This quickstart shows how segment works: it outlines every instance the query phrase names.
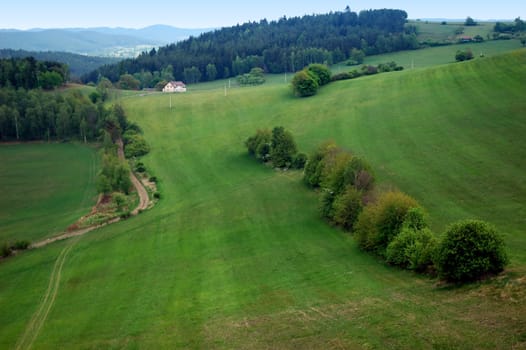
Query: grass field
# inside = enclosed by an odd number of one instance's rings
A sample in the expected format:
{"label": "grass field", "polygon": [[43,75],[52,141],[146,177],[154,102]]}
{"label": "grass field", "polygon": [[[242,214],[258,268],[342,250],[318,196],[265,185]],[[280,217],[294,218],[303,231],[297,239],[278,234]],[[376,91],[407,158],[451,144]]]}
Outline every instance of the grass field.
{"label": "grass field", "polygon": [[[13,348],[16,344],[33,345],[35,349],[74,348],[394,348],[485,349],[522,347],[526,346],[526,236],[524,229],[526,190],[523,161],[526,154],[526,102],[523,98],[523,83],[526,78],[526,50],[509,55],[428,69],[390,73],[335,83],[321,89],[317,97],[294,99],[286,85],[272,84],[256,88],[221,90],[198,91],[173,96],[173,109],[169,109],[167,95],[138,96],[122,99],[129,116],[142,126],[153,150],[143,161],[160,180],[161,201],[153,210],[72,241],[55,244],[3,262],[0,268],[0,348]],[[257,129],[283,125],[295,135],[301,150],[309,152],[327,138],[364,156],[373,164],[382,187],[398,187],[418,199],[431,214],[433,227],[439,234],[450,221],[475,217],[492,222],[504,233],[512,260],[509,272],[496,280],[457,288],[436,286],[436,281],[392,268],[359,251],[351,236],[327,226],[317,215],[317,195],[303,186],[299,172],[279,172],[263,166],[247,156],[242,142]],[[37,337],[23,336],[29,323],[39,330]],[[50,274],[61,281],[59,290],[48,288]],[[53,269],[57,257],[64,259],[65,264]],[[54,297],[43,299],[48,289]],[[41,316],[36,310],[50,310]]]}
{"label": "grass field", "polygon": [[68,226],[87,213],[92,205],[96,202],[95,177],[98,167],[98,157],[95,149],[77,144],[54,144],[37,143],[33,144],[16,144],[0,145],[0,158],[2,162],[0,169],[0,182],[3,190],[0,199],[0,242],[21,239],[33,241],[41,239],[63,231]]}
{"label": "grass field", "polygon": [[[473,37],[480,35],[485,40],[492,35],[495,24],[495,22],[478,22],[478,26],[464,26],[464,22],[448,22],[444,25],[439,22],[417,21],[410,21],[409,24],[417,27],[418,36],[417,37],[419,42],[424,42],[428,41],[435,42],[451,42],[456,43],[460,37],[466,36]],[[462,29],[462,33],[457,35],[456,31]]]}

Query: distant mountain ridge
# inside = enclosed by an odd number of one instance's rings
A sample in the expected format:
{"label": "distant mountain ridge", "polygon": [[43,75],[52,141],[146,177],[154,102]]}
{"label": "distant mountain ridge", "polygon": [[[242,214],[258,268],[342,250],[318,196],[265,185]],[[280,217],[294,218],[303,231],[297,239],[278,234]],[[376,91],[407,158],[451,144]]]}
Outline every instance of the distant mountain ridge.
{"label": "distant mountain ridge", "polygon": [[100,27],[90,28],[74,28],[52,29],[33,28],[28,30],[0,29],[0,49],[8,49],[34,51],[62,51],[91,56],[122,57],[134,57],[141,52],[158,46],[181,41],[192,36],[196,36],[212,29],[190,29],[178,28],[167,25],[153,25],[141,29]]}

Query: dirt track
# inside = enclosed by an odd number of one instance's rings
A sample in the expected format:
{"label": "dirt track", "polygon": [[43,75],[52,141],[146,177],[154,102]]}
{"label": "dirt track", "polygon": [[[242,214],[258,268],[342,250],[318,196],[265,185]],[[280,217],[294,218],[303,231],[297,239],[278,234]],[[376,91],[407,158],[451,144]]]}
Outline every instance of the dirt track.
{"label": "dirt track", "polygon": [[[42,247],[54,242],[83,235],[98,228],[120,221],[120,218],[115,218],[105,223],[72,231],[63,233],[63,234],[34,243],[30,245],[30,249]],[[139,211],[147,209],[150,202],[148,193],[142,183],[131,170],[130,172],[130,179],[139,196],[139,205],[130,213],[133,215],[137,215]],[[125,160],[123,142],[120,138],[115,142],[118,146],[118,155],[121,160]]]}

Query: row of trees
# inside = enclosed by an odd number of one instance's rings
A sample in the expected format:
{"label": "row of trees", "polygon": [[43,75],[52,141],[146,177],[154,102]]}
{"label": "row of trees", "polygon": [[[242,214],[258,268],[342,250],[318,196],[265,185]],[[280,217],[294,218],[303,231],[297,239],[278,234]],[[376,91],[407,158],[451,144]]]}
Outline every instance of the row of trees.
{"label": "row of trees", "polygon": [[50,89],[60,86],[68,79],[69,72],[67,65],[61,63],[48,61],[38,61],[31,57],[21,58],[0,59],[0,88],[7,87],[17,89],[19,88],[28,90],[37,88]]}
{"label": "row of trees", "polygon": [[379,73],[404,70],[402,66],[398,66],[393,60],[392,62],[382,63],[377,66],[367,65],[363,65],[359,70],[355,69],[348,72],[344,72],[333,75],[327,66],[322,64],[311,64],[295,74],[292,80],[292,87],[293,91],[296,96],[305,97],[315,95],[320,87],[327,84],[332,81],[344,80],[357,78],[366,75],[371,75]]}
{"label": "row of trees", "polygon": [[83,77],[84,82],[96,82],[101,75],[116,83],[123,74],[130,74],[140,81],[142,87],[155,87],[153,76],[164,76],[163,72],[171,66],[172,77],[176,80],[192,81],[187,75],[193,75],[193,81],[211,80],[233,77],[247,73],[252,69],[258,67],[270,73],[279,73],[297,70],[312,63],[331,63],[349,58],[353,49],[358,49],[368,55],[394,51],[419,48],[414,27],[404,27],[408,14],[401,10],[367,10],[356,13],[346,9],[345,11],[319,15],[288,18],[284,17],[277,21],[251,22],[202,34],[198,38],[193,37],[181,42],[145,52],[135,59],[125,60],[117,64],[105,66]]}
{"label": "row of trees", "polygon": [[391,191],[378,194],[374,189],[374,175],[370,165],[363,159],[339,147],[333,142],[326,142],[319,147],[309,156],[304,172],[304,181],[308,186],[320,189],[320,215],[331,223],[353,233],[361,249],[372,253],[384,259],[387,263],[418,272],[436,270],[441,277],[452,282],[463,282],[475,280],[489,273],[497,273],[503,270],[508,261],[502,238],[493,227],[484,222],[472,220],[456,223],[449,227],[441,242],[429,228],[425,212],[415,199],[399,191]]}

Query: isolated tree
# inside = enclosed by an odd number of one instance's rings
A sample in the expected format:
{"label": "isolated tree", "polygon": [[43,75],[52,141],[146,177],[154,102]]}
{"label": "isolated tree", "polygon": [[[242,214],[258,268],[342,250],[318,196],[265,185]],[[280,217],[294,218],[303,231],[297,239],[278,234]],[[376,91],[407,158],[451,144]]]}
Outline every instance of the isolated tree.
{"label": "isolated tree", "polygon": [[281,127],[275,127],[272,131],[272,135],[270,151],[270,157],[272,161],[274,166],[280,168],[287,167],[291,165],[293,157],[297,152],[297,148],[294,140],[292,134]]}
{"label": "isolated tree", "polygon": [[477,24],[477,22],[472,19],[472,18],[468,16],[465,21],[464,25],[467,26],[476,26]]}
{"label": "isolated tree", "polygon": [[456,53],[455,58],[457,62],[465,61],[473,59],[473,54],[471,50],[469,48],[465,50],[458,50]]}

